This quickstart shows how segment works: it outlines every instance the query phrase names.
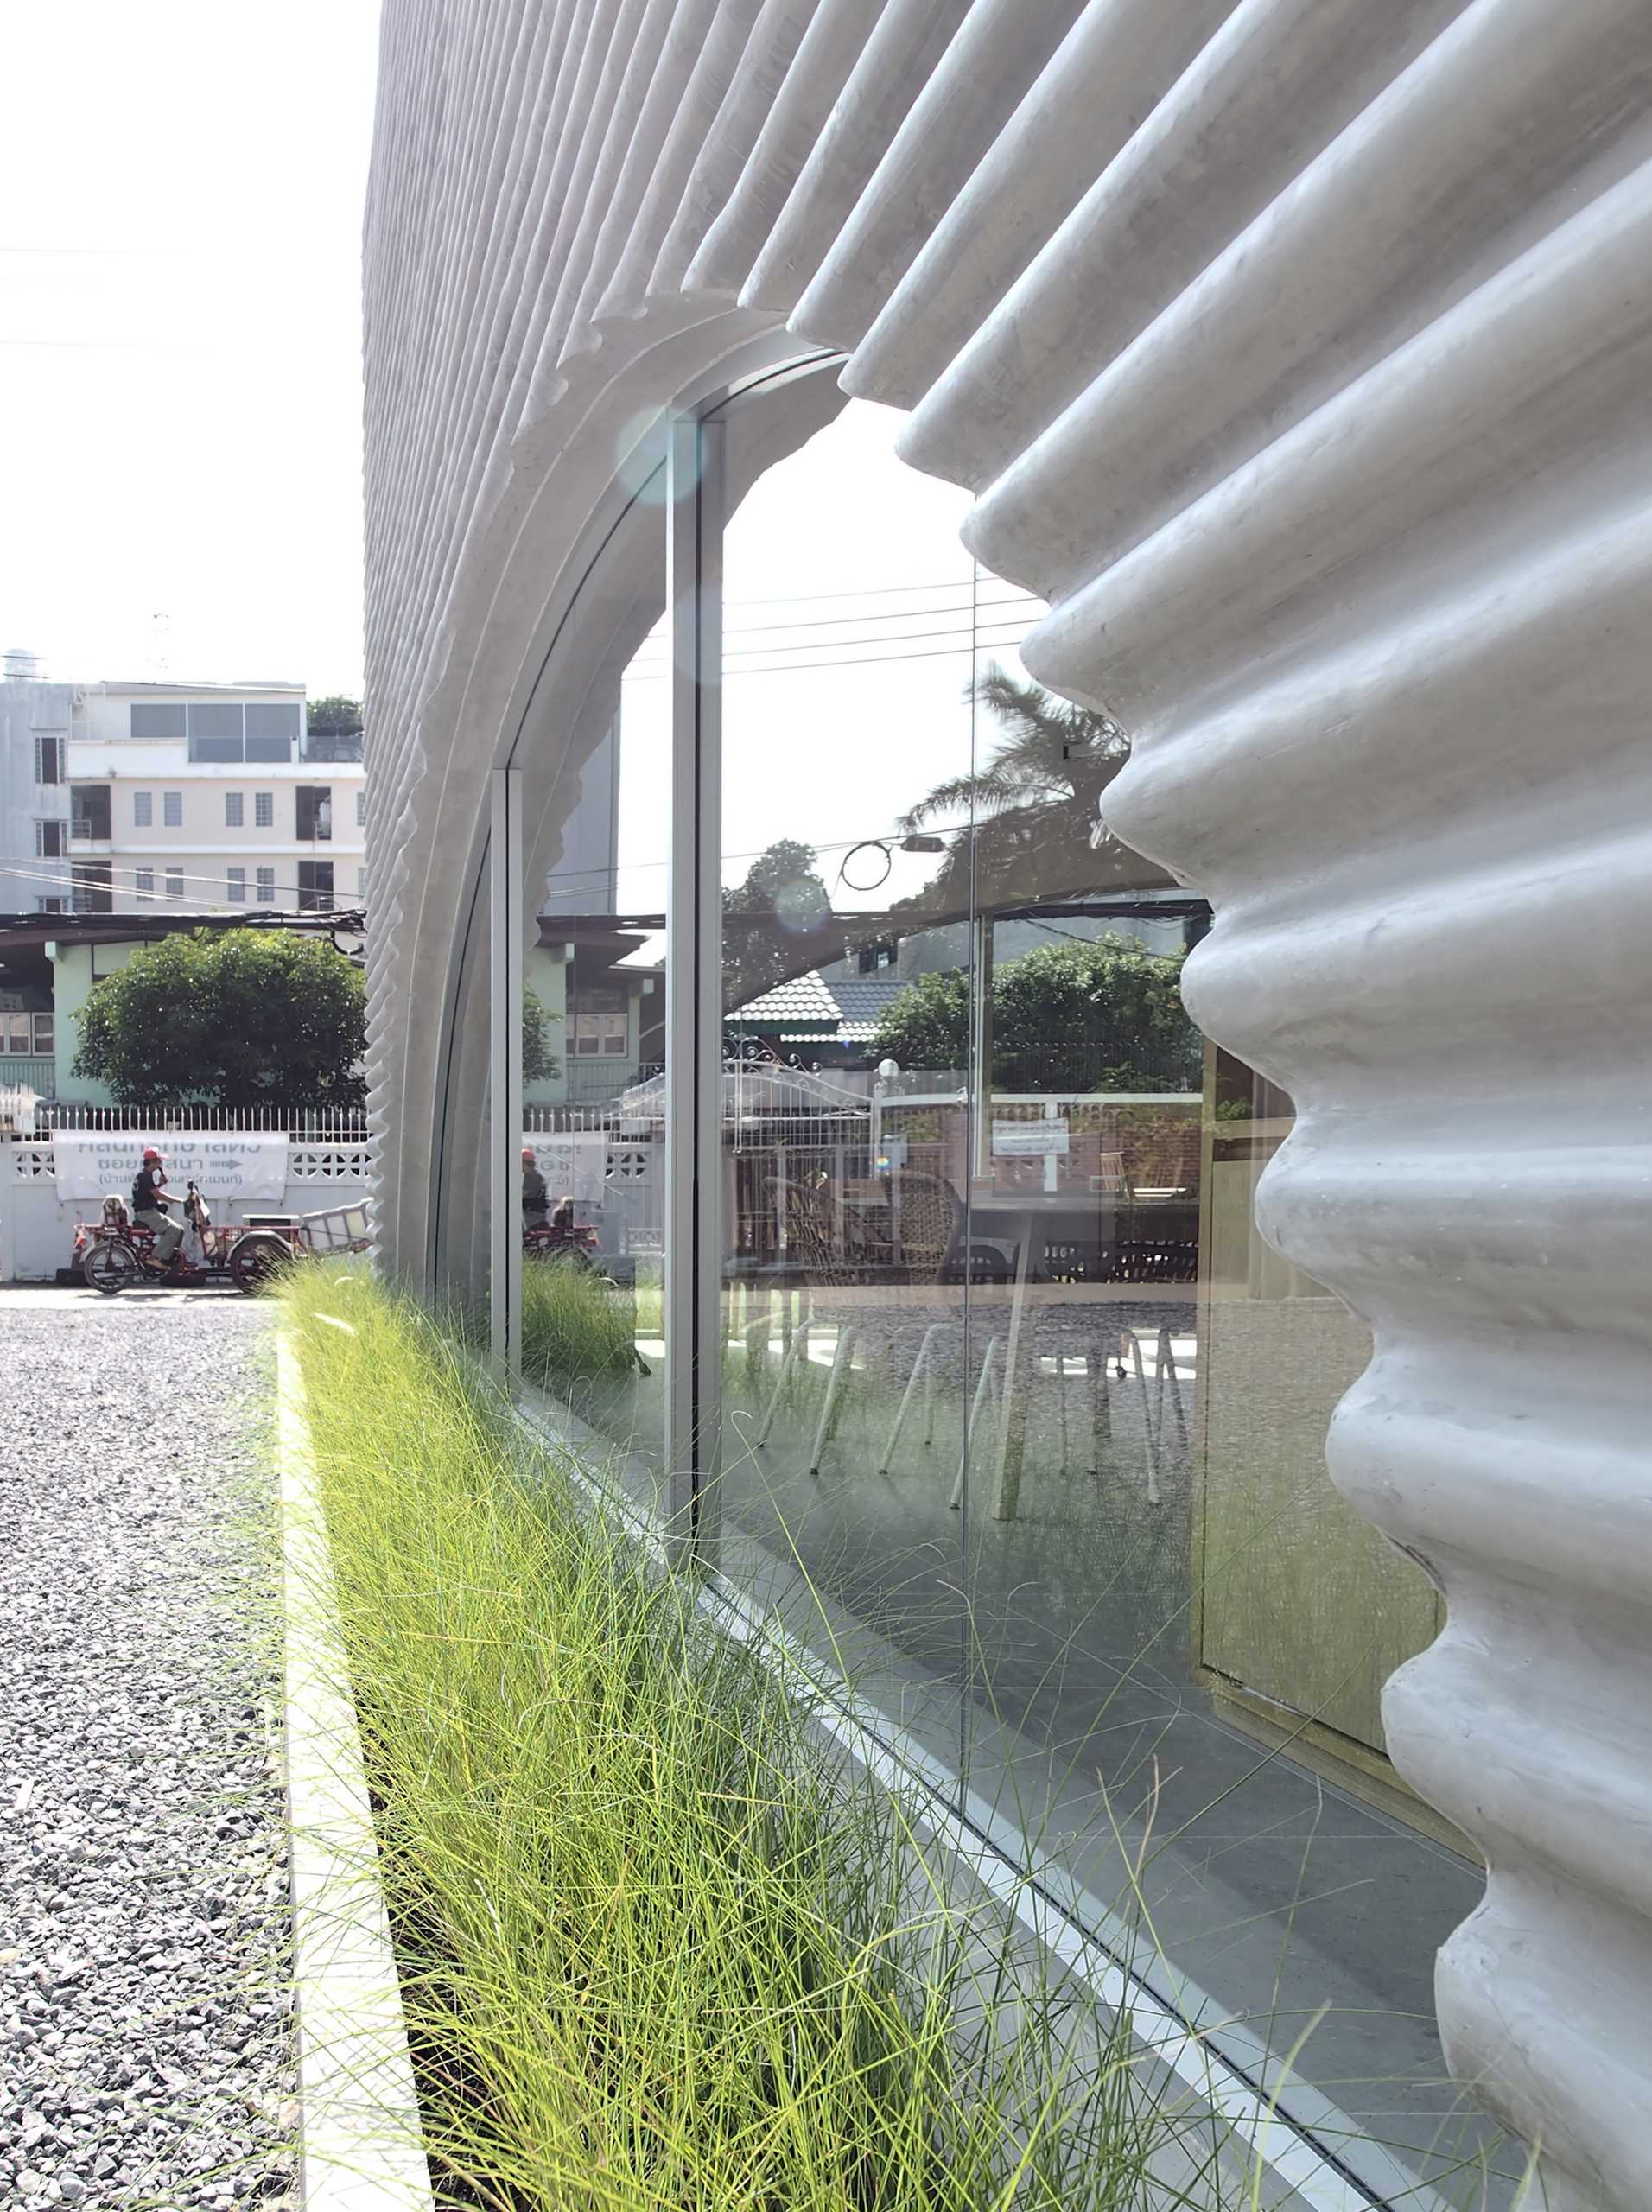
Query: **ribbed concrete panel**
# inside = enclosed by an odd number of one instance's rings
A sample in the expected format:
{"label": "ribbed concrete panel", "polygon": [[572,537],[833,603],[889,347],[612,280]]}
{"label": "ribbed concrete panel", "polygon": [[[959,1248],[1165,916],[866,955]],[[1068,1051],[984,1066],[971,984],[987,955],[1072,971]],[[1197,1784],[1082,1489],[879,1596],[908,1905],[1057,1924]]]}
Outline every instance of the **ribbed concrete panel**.
{"label": "ribbed concrete panel", "polygon": [[[1043,680],[1119,714],[1136,741],[1109,809],[1119,830],[1209,894],[1219,918],[1187,976],[1198,1019],[1293,1094],[1301,1120],[1260,1198],[1269,1237],[1371,1320],[1377,1356],[1332,1431],[1334,1479],[1446,1589],[1450,1625],[1389,1687],[1388,1736],[1401,1768],[1489,1853],[1487,1900],[1441,1959],[1440,2012],[1454,2069],[1546,2152],[1554,2212],[1643,2212],[1652,2121],[1652,1734],[1643,1690],[1652,1657],[1648,1004],[1652,389],[1652,16],[1640,0],[387,0],[366,248],[368,704],[374,812],[371,1052],[387,1251],[424,1280],[434,1177],[462,1221],[477,1161],[431,1156],[451,1054],[474,1055],[473,1008],[455,1007],[491,766],[509,758],[539,667],[616,508],[616,474],[656,410],[783,351],[781,320],[849,354],[848,389],[912,409],[907,458],[984,493],[966,534],[987,566],[1052,601],[1026,654]],[[600,681],[602,640],[583,673],[576,617],[558,642],[558,696]]]}

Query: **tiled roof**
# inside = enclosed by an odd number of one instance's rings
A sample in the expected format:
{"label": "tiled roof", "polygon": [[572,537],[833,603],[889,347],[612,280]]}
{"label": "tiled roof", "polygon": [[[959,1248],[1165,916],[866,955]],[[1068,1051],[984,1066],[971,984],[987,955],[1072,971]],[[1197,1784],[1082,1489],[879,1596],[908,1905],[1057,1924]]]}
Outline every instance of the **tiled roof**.
{"label": "tiled roof", "polygon": [[784,1021],[835,1023],[841,1019],[841,1008],[817,971],[811,971],[779,983],[734,1011],[734,1018],[759,1026]]}
{"label": "tiled roof", "polygon": [[[823,1041],[822,1026],[832,1025],[831,1040],[842,1044],[869,1043],[884,1009],[906,986],[893,970],[828,981],[818,969],[780,983],[735,1011],[734,1018],[757,1027],[780,1025],[784,1042]],[[810,1025],[804,1030],[795,1027],[801,1022]]]}

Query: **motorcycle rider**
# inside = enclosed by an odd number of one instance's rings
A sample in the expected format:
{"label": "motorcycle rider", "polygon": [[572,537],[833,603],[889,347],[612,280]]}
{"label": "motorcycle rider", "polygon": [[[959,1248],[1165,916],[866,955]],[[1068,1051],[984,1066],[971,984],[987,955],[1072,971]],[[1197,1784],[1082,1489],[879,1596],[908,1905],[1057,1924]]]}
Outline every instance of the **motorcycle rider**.
{"label": "motorcycle rider", "polygon": [[531,1147],[524,1147],[522,1151],[523,1184],[522,1204],[524,1229],[544,1226],[549,1204],[547,1186],[543,1174],[538,1169],[535,1154]]}
{"label": "motorcycle rider", "polygon": [[163,1157],[153,1146],[144,1147],[142,1165],[132,1186],[132,1212],[134,1220],[151,1229],[155,1234],[154,1256],[162,1268],[174,1264],[184,1231],[167,1210],[172,1202],[167,1195]]}

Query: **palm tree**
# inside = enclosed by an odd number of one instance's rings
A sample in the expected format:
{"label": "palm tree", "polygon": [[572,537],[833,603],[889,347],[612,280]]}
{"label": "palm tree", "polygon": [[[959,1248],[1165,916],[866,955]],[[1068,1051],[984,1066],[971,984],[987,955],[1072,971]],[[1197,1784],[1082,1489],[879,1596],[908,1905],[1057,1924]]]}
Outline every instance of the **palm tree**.
{"label": "palm tree", "polygon": [[1033,682],[1018,682],[994,663],[969,685],[968,696],[993,715],[1004,734],[997,750],[982,768],[937,785],[900,819],[899,828],[910,836],[939,817],[963,815],[974,823],[974,838],[956,840],[933,882],[914,904],[947,909],[968,883],[973,848],[975,901],[985,908],[1105,889],[1164,887],[1174,881],[1166,873],[1115,839],[1101,822],[1101,797],[1130,758],[1130,738],[1109,715],[1058,698]]}

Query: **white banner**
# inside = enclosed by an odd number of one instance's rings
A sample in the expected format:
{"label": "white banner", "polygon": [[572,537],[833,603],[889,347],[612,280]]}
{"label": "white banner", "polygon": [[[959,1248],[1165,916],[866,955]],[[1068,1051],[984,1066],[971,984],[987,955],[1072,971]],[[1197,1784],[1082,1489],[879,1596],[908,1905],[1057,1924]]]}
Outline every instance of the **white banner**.
{"label": "white banner", "polygon": [[56,1131],[52,1141],[57,1194],[60,1201],[92,1202],[112,1192],[129,1201],[145,1146],[153,1145],[162,1153],[168,1194],[181,1205],[193,1179],[206,1199],[239,1199],[257,1204],[280,1204],[286,1192],[289,1142],[286,1132],[110,1132]]}
{"label": "white banner", "polygon": [[540,1172],[545,1179],[550,1203],[554,1206],[561,1196],[568,1195],[586,1205],[604,1199],[607,1140],[604,1131],[554,1133],[524,1133],[524,1147],[532,1149]]}
{"label": "white banner", "polygon": [[1064,1117],[1059,1120],[1022,1120],[994,1119],[993,1125],[992,1150],[996,1156],[1066,1156],[1070,1151],[1070,1124]]}

